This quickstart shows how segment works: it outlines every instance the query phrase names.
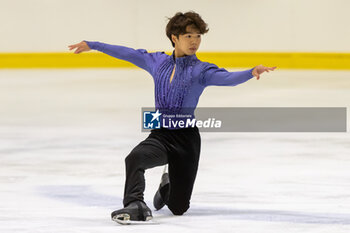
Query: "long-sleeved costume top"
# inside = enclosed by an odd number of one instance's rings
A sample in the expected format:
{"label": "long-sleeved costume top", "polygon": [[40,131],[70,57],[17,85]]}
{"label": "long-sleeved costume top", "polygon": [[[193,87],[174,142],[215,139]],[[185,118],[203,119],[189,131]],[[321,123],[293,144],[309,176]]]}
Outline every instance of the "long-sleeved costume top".
{"label": "long-sleeved costume top", "polygon": [[[174,114],[193,114],[198,102],[200,96],[205,88],[212,85],[217,86],[234,86],[245,82],[253,77],[252,72],[253,68],[248,70],[235,72],[230,72],[211,63],[201,61],[194,55],[175,58],[175,54],[168,55],[163,52],[148,53],[145,49],[134,49],[117,45],[113,45],[97,42],[85,41],[91,49],[97,50],[116,58],[128,61],[141,68],[149,72],[153,78],[155,86],[155,109],[161,109],[161,113]],[[170,81],[171,75],[176,63],[175,72],[172,81]]]}

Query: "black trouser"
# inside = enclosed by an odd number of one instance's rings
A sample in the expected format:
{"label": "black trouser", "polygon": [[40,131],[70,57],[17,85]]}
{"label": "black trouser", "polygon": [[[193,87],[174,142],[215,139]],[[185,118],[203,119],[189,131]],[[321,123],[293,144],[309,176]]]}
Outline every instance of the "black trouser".
{"label": "black trouser", "polygon": [[187,128],[171,130],[164,128],[151,130],[150,135],[136,146],[125,159],[126,167],[126,178],[123,205],[126,206],[131,202],[137,200],[143,201],[143,195],[145,188],[145,181],[144,176],[145,170],[151,168],[168,164],[170,184],[170,192],[169,199],[166,204],[173,214],[180,215],[187,211],[189,207],[192,192],[197,172],[200,154],[201,140],[198,127]]}

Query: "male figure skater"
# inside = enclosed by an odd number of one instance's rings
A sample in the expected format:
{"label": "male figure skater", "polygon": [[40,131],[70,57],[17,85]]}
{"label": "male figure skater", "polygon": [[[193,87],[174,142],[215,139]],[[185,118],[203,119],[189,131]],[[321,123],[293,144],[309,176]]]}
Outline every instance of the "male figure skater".
{"label": "male figure skater", "polygon": [[[150,53],[142,49],[134,49],[122,46],[89,41],[85,41],[69,46],[70,50],[76,49],[74,53],[78,54],[92,49],[100,51],[116,58],[128,61],[147,71],[152,75],[155,86],[155,107],[169,114],[182,114],[186,108],[195,109],[201,94],[206,87],[211,85],[220,86],[234,86],[245,82],[255,76],[258,80],[263,72],[273,71],[276,67],[266,67],[260,65],[248,70],[236,72],[229,72],[225,69],[219,68],[214,64],[201,61],[195,56],[201,42],[201,35],[208,32],[207,25],[197,13],[193,12],[179,13],[170,19],[166,27],[166,34],[174,48],[172,55],[168,55],[163,52]],[[136,146],[125,159],[126,169],[126,177],[123,202],[124,208],[115,211],[111,214],[114,221],[123,224],[127,224],[131,221],[147,221],[152,219],[152,213],[144,201],[143,195],[145,188],[144,172],[147,169],[168,164],[168,172],[163,174],[161,183],[154,199],[154,206],[157,211],[166,204],[174,215],[181,215],[187,211],[190,205],[190,200],[196,176],[200,154],[201,140],[197,126],[184,128],[167,128],[153,129],[147,138]]]}

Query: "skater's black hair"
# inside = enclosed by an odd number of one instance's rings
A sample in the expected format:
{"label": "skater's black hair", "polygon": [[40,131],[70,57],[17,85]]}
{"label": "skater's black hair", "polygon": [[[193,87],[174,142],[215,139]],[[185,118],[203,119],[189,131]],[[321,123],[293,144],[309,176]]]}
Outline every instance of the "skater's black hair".
{"label": "skater's black hair", "polygon": [[166,27],[166,34],[168,38],[169,38],[171,42],[173,47],[175,47],[175,45],[171,38],[171,35],[175,35],[178,39],[180,34],[181,35],[188,33],[186,31],[186,27],[189,26],[193,27],[198,30],[200,34],[204,34],[208,32],[209,31],[207,23],[204,22],[200,15],[192,11],[189,12],[183,13],[179,12],[175,14],[176,15],[171,18],[167,18],[170,20],[169,21]]}

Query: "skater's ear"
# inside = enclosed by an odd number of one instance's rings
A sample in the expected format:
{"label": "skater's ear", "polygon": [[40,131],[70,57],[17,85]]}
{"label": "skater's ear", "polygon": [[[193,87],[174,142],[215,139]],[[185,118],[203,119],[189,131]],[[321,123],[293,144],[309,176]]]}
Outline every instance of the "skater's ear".
{"label": "skater's ear", "polygon": [[177,41],[179,38],[178,34],[177,36],[173,34],[172,33],[171,38],[174,45],[175,45]]}

